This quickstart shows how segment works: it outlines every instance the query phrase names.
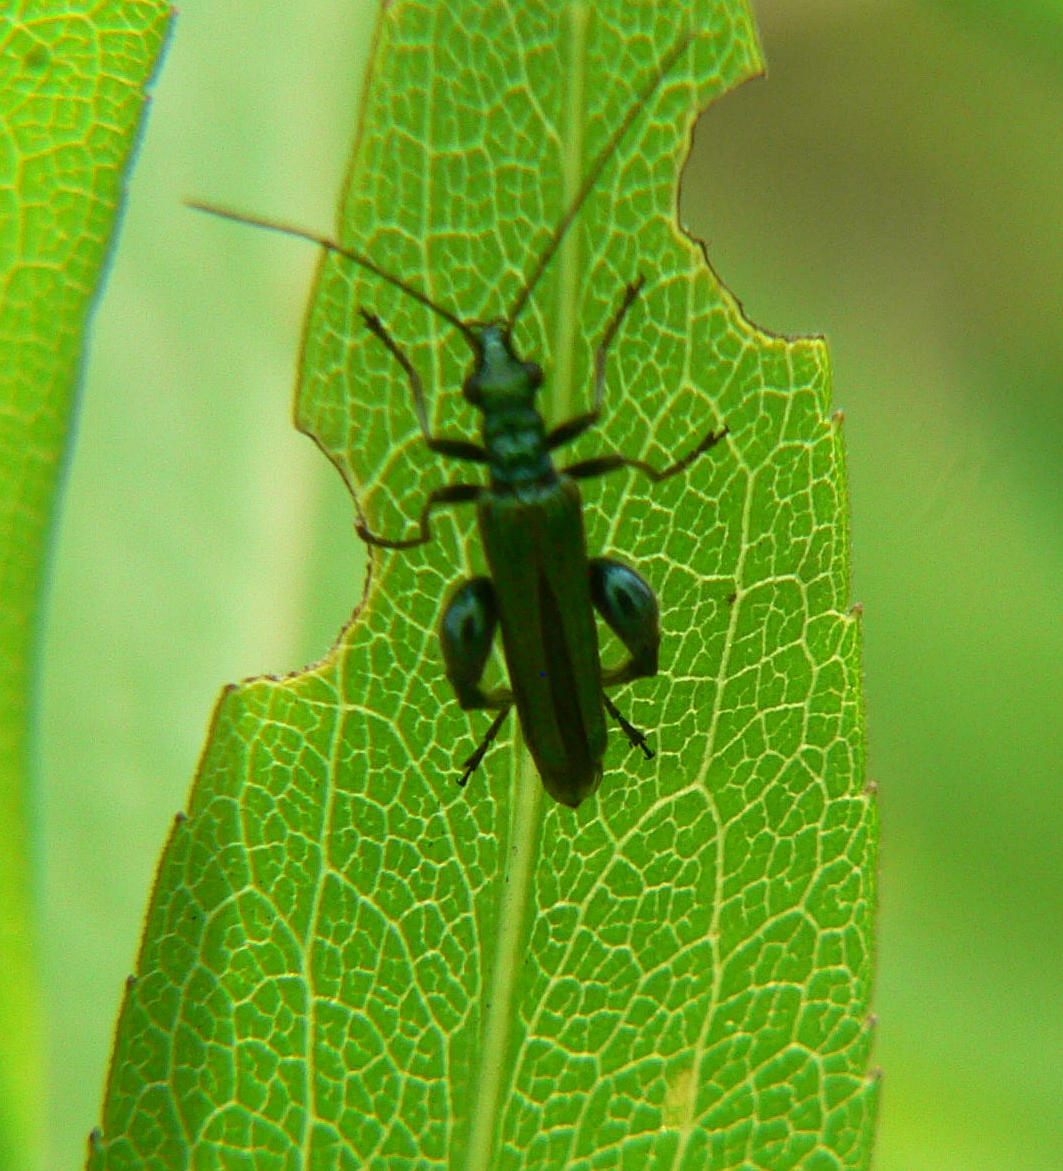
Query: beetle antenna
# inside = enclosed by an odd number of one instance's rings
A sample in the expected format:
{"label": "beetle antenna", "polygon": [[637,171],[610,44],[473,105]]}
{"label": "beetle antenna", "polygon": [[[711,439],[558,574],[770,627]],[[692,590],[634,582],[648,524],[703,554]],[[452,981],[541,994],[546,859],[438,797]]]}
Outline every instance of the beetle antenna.
{"label": "beetle antenna", "polygon": [[549,242],[524,285],[506,320],[507,331],[511,329],[526,305],[532,292],[556,253],[568,230],[590,193],[597,183],[605,167],[636,119],[672,68],[688,47],[696,34],[689,29],[667,53],[657,70],[616,128],[586,174],[574,199],[554,229]]}
{"label": "beetle antenna", "polygon": [[473,330],[462,320],[453,313],[434,302],[425,294],[406,282],[381,268],[367,256],[347,248],[334,240],[290,224],[265,219],[195,200],[185,200],[186,206],[233,222],[262,228],[317,244],[328,251],[340,255],[399,289],[449,323],[462,333],[474,351],[479,352],[479,340]]}

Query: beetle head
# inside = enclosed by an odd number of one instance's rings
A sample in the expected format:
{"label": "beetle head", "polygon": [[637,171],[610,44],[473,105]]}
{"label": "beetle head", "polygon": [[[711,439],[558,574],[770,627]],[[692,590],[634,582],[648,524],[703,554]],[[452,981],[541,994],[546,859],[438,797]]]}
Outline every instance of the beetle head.
{"label": "beetle head", "polygon": [[482,411],[499,410],[514,406],[530,406],[543,380],[543,371],[537,363],[523,361],[514,353],[506,322],[493,322],[477,328],[474,367],[463,383],[463,394],[467,401]]}

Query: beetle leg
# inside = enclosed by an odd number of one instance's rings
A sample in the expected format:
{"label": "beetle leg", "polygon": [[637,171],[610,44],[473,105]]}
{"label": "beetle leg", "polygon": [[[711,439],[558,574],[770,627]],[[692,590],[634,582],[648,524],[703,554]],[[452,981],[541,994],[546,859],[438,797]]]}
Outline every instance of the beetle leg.
{"label": "beetle leg", "polygon": [[[630,658],[618,667],[603,672],[603,687],[616,686],[638,678],[657,674],[660,638],[658,602],[652,590],[643,577],[627,566],[606,558],[594,558],[589,561],[590,590],[594,607],[630,652]],[[619,725],[632,746],[640,749],[648,759],[654,755],[647,745],[645,735],[625,718],[603,691],[603,701],[608,712]]]}
{"label": "beetle leg", "polygon": [[507,688],[485,692],[480,684],[498,625],[498,610],[494,587],[489,577],[478,577],[461,582],[445,607],[440,627],[440,637],[448,679],[462,708],[496,710],[497,714],[481,743],[463,765],[464,770],[458,784],[463,787],[481,762],[500,730],[513,704],[512,694]]}
{"label": "beetle leg", "polygon": [[468,503],[476,501],[484,489],[479,485],[456,483],[433,490],[429,495],[422,510],[419,520],[419,533],[415,538],[393,539],[379,536],[371,532],[365,524],[360,522],[355,525],[358,536],[368,544],[391,549],[408,549],[428,542],[431,538],[430,514],[435,507],[448,504]]}
{"label": "beetle leg", "polygon": [[367,327],[385,346],[402,367],[407,376],[412,391],[415,411],[420,429],[429,449],[439,454],[463,460],[482,463],[489,462],[488,453],[479,445],[465,440],[434,436],[429,429],[423,384],[419,375],[406,355],[392,337],[378,316],[363,309],[360,313]]}
{"label": "beetle leg", "polygon": [[632,747],[638,747],[647,759],[651,759],[656,754],[647,746],[645,734],[629,722],[621,713],[609,697],[603,692],[602,696],[604,705],[611,716],[619,725]]}
{"label": "beetle leg", "polygon": [[625,467],[630,467],[645,474],[654,483],[662,482],[682,472],[701,455],[717,444],[729,431],[726,425],[719,431],[709,431],[690,452],[662,470],[657,469],[647,462],[618,454],[612,454],[591,458],[561,469],[571,479],[585,479],[597,477]]}
{"label": "beetle leg", "polygon": [[461,788],[465,786],[469,778],[479,766],[510,712],[512,704],[508,704],[499,711],[478,747],[466,760],[463,765],[463,772],[457,783]]}
{"label": "beetle leg", "polygon": [[636,280],[627,286],[621,303],[610,322],[595,354],[595,375],[593,407],[590,411],[574,417],[553,428],[546,436],[546,446],[549,451],[572,441],[595,424],[600,417],[604,395],[606,364],[608,351],[628,311],[645,284],[645,277],[641,274]]}
{"label": "beetle leg", "polygon": [[619,667],[603,672],[603,685],[614,686],[642,677],[654,676],[657,672],[660,639],[658,602],[652,590],[643,577],[627,566],[606,558],[594,558],[589,561],[590,590],[594,607],[630,652],[629,660]]}

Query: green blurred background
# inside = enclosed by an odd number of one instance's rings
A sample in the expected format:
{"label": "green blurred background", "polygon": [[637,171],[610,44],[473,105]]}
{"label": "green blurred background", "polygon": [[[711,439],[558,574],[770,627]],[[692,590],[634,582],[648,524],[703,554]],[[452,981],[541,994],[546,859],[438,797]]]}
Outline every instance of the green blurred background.
{"label": "green blurred background", "polygon": [[[1056,0],[754,0],[770,72],[715,105],[700,122],[681,210],[753,321],[777,333],[824,332],[834,357],[836,402],[846,413],[854,540],[854,599],[864,603],[871,775],[879,785],[883,827],[876,1058],[885,1075],[876,1171],[1058,1171],[1063,1161],[1063,479],[1063,6]],[[325,651],[361,594],[362,559],[340,478],[289,422],[301,322],[317,257],[306,245],[213,222],[180,205],[189,194],[332,230],[376,7],[367,0],[184,0],[157,85],[112,272],[96,318],[50,600],[40,733],[44,832],[39,843],[51,1046],[49,1169],[80,1166],[85,1133],[97,1120],[112,1029],[162,844],[187,792],[220,686],[243,676],[296,669]]]}

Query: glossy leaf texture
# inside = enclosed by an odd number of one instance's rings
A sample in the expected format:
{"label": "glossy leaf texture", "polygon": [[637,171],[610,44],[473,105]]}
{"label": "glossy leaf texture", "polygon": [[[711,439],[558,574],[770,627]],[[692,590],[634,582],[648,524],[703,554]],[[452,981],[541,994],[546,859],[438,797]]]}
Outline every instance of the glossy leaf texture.
{"label": "glossy leaf texture", "polygon": [[81,366],[85,329],[104,268],[151,79],[161,51],[169,8],[156,0],[53,4],[16,0],[0,8],[0,840],[0,1166],[16,1171],[34,1165],[42,1134],[43,1067],[40,977],[35,933],[39,917],[32,871],[38,804],[30,762],[33,685],[49,549]]}
{"label": "glossy leaf texture", "polygon": [[[725,422],[731,435],[685,474],[657,487],[627,471],[585,485],[589,550],[634,564],[660,595],[663,671],[616,694],[625,715],[650,732],[658,755],[648,763],[612,734],[600,792],[573,812],[547,798],[512,723],[464,792],[454,780],[490,717],[460,712],[447,687],[435,629],[455,581],[484,569],[471,508],[438,514],[433,543],[404,553],[374,550],[364,601],[331,655],[308,673],[233,687],[221,699],[186,817],[179,820],[162,861],[137,972],[123,1009],[101,1135],[94,1140],[91,1167],[591,1168],[866,1168],[876,1086],[868,1076],[875,811],[865,787],[858,619],[851,612],[844,470],[823,342],[774,338],[751,326],[677,223],[678,177],[697,112],[761,66],[746,5],[720,1],[688,4],[396,3],[384,9],[342,216],[342,238],[467,320],[504,317],[592,160],[689,24],[698,34],[622,142],[515,328],[516,346],[547,369],[541,407],[551,423],[588,408],[594,349],[627,283],[643,273],[648,284],[611,353],[603,425],[571,447],[572,460],[615,449],[663,466]],[[425,452],[404,372],[359,320],[360,307],[379,314],[425,380],[436,430],[475,439],[476,418],[459,393],[470,355],[462,335],[378,278],[328,257],[307,326],[296,419],[337,466],[375,531],[408,536],[430,489],[478,473]]]}

